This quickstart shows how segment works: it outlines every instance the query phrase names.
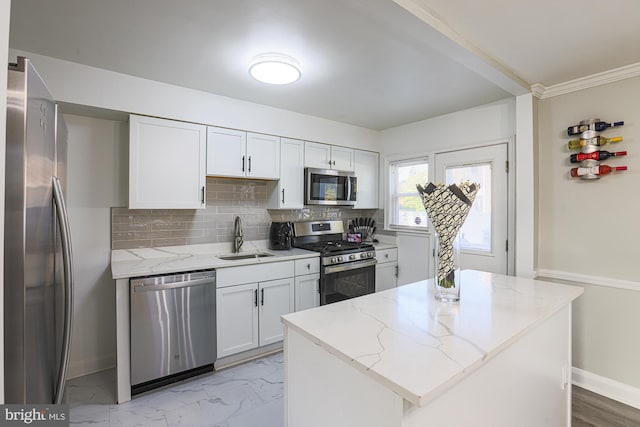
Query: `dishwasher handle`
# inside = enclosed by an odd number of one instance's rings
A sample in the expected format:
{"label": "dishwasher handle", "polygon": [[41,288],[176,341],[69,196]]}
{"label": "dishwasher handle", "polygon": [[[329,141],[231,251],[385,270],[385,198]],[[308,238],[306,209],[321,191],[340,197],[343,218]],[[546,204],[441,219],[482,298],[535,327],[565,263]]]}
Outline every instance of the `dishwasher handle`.
{"label": "dishwasher handle", "polygon": [[207,278],[197,279],[177,282],[162,284],[147,285],[141,284],[134,285],[134,292],[142,292],[161,291],[200,285],[205,284],[215,284],[215,278],[209,277]]}

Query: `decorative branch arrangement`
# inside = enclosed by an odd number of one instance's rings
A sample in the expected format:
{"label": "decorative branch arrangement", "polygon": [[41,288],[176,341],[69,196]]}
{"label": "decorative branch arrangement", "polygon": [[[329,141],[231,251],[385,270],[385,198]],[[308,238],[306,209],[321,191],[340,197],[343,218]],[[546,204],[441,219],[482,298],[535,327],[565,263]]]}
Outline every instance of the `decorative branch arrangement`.
{"label": "decorative branch arrangement", "polygon": [[[466,219],[480,187],[478,183],[471,183],[467,182],[458,185],[454,184],[450,185],[427,183],[425,188],[418,184],[417,188],[430,221],[434,226],[437,236],[439,245],[438,252],[436,285],[445,288],[454,288],[459,281],[455,276],[453,242],[463,224]],[[459,285],[457,291],[459,296]]]}

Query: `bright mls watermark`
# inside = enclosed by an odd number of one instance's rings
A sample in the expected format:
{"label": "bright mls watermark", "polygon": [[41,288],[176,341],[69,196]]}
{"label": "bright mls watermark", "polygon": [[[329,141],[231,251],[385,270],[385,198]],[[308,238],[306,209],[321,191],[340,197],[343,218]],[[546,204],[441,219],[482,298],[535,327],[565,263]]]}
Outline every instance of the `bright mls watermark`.
{"label": "bright mls watermark", "polygon": [[25,405],[10,404],[6,405],[0,405],[0,427],[21,426],[63,427],[69,427],[69,409],[68,405],[41,404],[39,405]]}

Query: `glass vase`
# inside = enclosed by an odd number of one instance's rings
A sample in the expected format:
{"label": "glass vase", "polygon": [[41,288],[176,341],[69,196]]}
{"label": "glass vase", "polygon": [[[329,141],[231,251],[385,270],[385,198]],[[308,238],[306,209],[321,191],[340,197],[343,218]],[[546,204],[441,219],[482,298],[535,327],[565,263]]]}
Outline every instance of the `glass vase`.
{"label": "glass vase", "polygon": [[436,256],[434,274],[435,299],[444,302],[458,302],[460,299],[460,287],[461,283],[460,268],[460,238],[458,232],[454,238],[440,238],[436,232],[434,244]]}

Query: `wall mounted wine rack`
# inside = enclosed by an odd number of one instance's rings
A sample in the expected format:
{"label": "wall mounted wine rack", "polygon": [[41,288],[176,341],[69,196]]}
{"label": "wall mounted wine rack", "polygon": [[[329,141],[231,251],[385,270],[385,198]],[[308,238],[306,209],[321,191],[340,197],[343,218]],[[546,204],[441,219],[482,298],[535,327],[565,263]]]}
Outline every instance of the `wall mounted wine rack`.
{"label": "wall mounted wine rack", "polygon": [[607,129],[624,125],[624,121],[610,123],[601,121],[598,117],[581,121],[578,125],[570,126],[567,130],[568,135],[574,137],[579,135],[579,139],[572,139],[567,143],[569,150],[579,150],[579,153],[571,154],[569,160],[571,164],[580,164],[576,167],[573,167],[570,171],[571,177],[578,178],[585,180],[597,180],[603,175],[613,172],[627,170],[627,166],[611,166],[600,163],[603,160],[627,155],[627,151],[621,151],[613,152],[601,150],[602,147],[610,143],[616,143],[624,140],[621,136],[609,138],[602,137],[600,133]]}

